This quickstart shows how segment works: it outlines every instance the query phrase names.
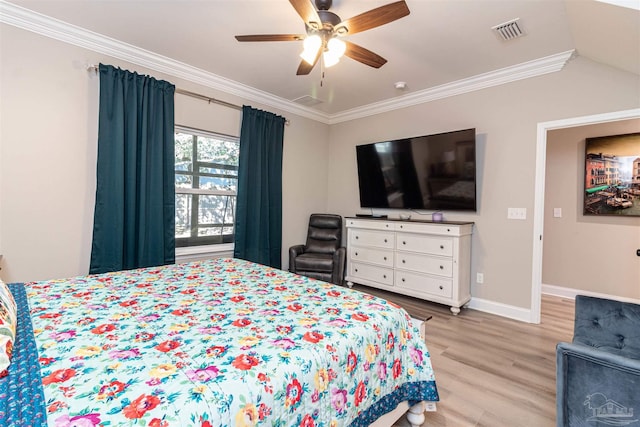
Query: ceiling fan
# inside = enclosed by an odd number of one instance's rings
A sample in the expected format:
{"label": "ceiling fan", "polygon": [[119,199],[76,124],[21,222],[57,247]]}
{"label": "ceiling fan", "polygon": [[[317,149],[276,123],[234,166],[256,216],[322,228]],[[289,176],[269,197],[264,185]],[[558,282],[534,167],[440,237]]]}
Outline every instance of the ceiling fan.
{"label": "ceiling fan", "polygon": [[402,0],[382,6],[343,21],[339,16],[329,10],[332,4],[332,0],[315,0],[316,7],[308,0],[288,0],[303,20],[306,28],[306,34],[236,35],[236,39],[241,42],[294,41],[304,41],[304,50],[301,55],[302,60],[297,70],[297,75],[306,75],[310,73],[322,55],[325,67],[329,67],[337,63],[342,55],[346,56],[371,67],[378,68],[385,64],[387,60],[367,49],[351,42],[342,40],[343,36],[354,34],[386,24],[410,14],[406,1]]}

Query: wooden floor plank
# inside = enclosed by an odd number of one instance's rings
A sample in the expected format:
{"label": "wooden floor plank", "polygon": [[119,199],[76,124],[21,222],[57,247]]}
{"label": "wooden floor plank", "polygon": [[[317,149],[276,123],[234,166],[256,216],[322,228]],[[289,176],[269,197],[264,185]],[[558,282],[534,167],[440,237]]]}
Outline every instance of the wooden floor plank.
{"label": "wooden floor plank", "polygon": [[[551,427],[555,425],[555,347],[558,342],[571,340],[573,334],[574,300],[543,295],[542,300],[541,321],[540,325],[533,325],[469,309],[463,309],[457,317],[451,314],[449,307],[375,289],[356,285],[355,288],[388,299],[405,308],[415,318],[434,316],[427,323],[427,342],[441,399],[435,412],[427,412],[424,426],[487,427]],[[401,418],[395,426],[400,427],[410,426],[406,420]]]}

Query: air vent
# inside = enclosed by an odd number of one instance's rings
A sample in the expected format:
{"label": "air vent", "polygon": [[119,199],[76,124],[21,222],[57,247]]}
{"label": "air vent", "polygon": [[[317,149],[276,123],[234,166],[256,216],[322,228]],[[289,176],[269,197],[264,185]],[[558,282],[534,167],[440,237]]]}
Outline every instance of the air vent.
{"label": "air vent", "polygon": [[313,106],[322,103],[323,101],[308,95],[297,98],[293,100],[293,102],[306,106]]}
{"label": "air vent", "polygon": [[525,35],[522,29],[521,23],[520,23],[518,18],[512,20],[498,25],[491,28],[501,40],[506,41],[512,40],[521,37]]}

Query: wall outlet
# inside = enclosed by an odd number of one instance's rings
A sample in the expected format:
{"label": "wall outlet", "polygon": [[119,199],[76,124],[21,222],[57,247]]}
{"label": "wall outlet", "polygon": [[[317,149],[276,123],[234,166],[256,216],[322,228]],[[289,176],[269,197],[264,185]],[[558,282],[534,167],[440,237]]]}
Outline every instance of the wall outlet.
{"label": "wall outlet", "polygon": [[562,216],[562,208],[553,208],[553,217],[557,218],[561,218]]}
{"label": "wall outlet", "polygon": [[477,273],[477,277],[476,282],[479,284],[483,284],[484,282],[484,277],[483,273]]}

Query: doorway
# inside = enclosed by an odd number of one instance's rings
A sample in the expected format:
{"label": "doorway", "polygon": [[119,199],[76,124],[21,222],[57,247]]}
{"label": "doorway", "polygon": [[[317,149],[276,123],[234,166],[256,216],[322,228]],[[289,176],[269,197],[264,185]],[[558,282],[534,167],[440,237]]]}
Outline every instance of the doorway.
{"label": "doorway", "polygon": [[536,324],[540,323],[541,294],[542,282],[542,268],[544,217],[544,197],[546,165],[547,133],[552,130],[594,124],[640,118],[640,109],[634,109],[621,111],[539,123],[537,127],[536,158],[536,163],[534,197],[532,275],[530,322]]}

